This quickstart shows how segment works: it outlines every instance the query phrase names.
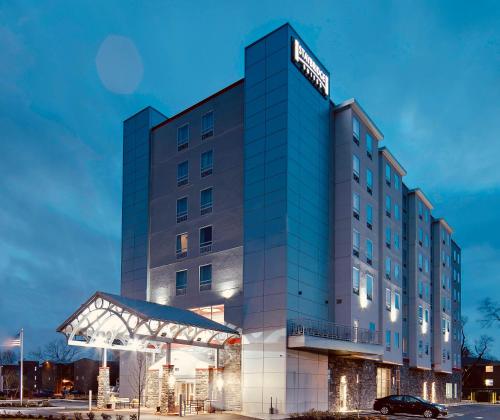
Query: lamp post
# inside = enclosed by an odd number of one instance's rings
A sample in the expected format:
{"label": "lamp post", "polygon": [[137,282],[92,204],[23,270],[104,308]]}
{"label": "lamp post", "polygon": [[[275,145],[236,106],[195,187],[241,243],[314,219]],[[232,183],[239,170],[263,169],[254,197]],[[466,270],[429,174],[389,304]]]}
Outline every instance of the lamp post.
{"label": "lamp post", "polygon": [[22,407],[23,399],[23,368],[24,348],[24,330],[22,327],[19,334],[20,342],[20,403]]}

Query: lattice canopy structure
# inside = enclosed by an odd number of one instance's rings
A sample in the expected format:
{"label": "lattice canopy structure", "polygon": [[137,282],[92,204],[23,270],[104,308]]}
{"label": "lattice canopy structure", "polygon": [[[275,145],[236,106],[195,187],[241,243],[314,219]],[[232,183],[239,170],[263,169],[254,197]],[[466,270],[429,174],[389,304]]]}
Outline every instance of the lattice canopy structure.
{"label": "lattice canopy structure", "polygon": [[101,292],[97,292],[89,299],[56,330],[66,336],[69,345],[96,348],[161,353],[167,343],[175,343],[214,348],[222,348],[227,340],[239,336],[239,331],[211,320],[188,310],[173,307]]}

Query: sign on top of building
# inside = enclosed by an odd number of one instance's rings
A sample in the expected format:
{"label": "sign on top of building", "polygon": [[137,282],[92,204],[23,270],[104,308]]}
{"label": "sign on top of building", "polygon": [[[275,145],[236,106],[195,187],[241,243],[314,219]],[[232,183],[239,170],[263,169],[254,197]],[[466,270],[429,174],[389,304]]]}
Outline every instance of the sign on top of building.
{"label": "sign on top of building", "polygon": [[329,77],[316,62],[301,44],[299,40],[295,38],[292,38],[292,61],[296,63],[296,64],[302,72],[323,96],[329,96]]}

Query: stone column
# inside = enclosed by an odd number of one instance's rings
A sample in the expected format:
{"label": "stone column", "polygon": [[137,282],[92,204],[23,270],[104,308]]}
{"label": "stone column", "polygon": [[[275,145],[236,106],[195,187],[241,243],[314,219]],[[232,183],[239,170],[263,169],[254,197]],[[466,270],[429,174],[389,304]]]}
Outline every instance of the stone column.
{"label": "stone column", "polygon": [[174,369],[174,365],[163,365],[163,374],[161,387],[160,406],[160,413],[173,413],[175,410],[175,378],[173,374]]}
{"label": "stone column", "polygon": [[109,400],[110,384],[110,378],[109,367],[99,367],[99,374],[97,379],[98,383],[97,404],[98,409],[106,408],[106,406]]}
{"label": "stone column", "polygon": [[195,400],[205,400],[209,399],[209,368],[196,368],[195,385]]}
{"label": "stone column", "polygon": [[224,368],[213,368],[213,377],[211,387],[212,391],[213,407],[219,410],[225,410],[224,403]]}
{"label": "stone column", "polygon": [[159,370],[148,370],[147,374],[147,378],[146,405],[147,407],[156,409],[159,405]]}

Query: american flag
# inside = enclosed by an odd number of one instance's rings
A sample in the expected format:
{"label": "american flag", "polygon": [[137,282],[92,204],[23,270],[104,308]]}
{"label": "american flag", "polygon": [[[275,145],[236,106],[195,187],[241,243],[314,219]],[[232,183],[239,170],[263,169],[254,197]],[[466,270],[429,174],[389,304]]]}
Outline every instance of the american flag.
{"label": "american flag", "polygon": [[7,340],[5,345],[8,347],[19,347],[21,344],[21,339],[20,334],[19,332],[16,336]]}

